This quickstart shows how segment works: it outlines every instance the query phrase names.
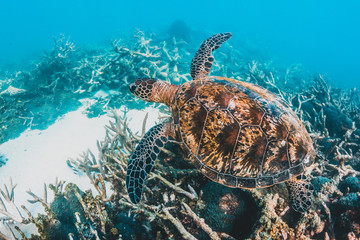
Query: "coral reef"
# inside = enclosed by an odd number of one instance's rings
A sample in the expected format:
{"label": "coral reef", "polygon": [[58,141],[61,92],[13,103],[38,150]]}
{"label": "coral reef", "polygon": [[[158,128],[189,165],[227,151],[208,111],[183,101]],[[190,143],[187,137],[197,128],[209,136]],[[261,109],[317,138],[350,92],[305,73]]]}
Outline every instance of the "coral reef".
{"label": "coral reef", "polygon": [[[0,76],[0,112],[2,117],[0,121],[0,143],[17,136],[27,128],[36,129],[43,129],[50,125],[60,116],[79,107],[85,101],[89,102],[88,111],[90,116],[97,116],[103,114],[112,107],[126,105],[135,108],[144,108],[145,104],[125,94],[128,90],[128,83],[141,76],[158,77],[168,81],[183,82],[190,79],[189,69],[191,59],[179,57],[190,55],[188,45],[183,41],[178,41],[172,37],[170,43],[160,39],[152,40],[155,36],[146,37],[143,32],[137,30],[134,37],[129,37],[113,42],[110,50],[107,48],[94,50],[90,49],[78,48],[68,39],[62,35],[55,39],[53,50],[47,53],[30,71],[2,72]],[[135,36],[138,41],[132,41]]]}
{"label": "coral reef", "polygon": [[[116,110],[111,110],[113,119],[106,127],[106,138],[98,142],[99,156],[87,151],[77,159],[73,159],[67,162],[78,174],[86,173],[93,190],[81,190],[75,184],[58,181],[45,187],[43,199],[30,192],[32,203],[41,203],[46,213],[34,216],[24,208],[28,215],[24,217],[13,201],[15,185],[11,183],[1,191],[0,202],[0,238],[13,239],[18,235],[25,239],[61,239],[360,239],[360,91],[331,88],[322,76],[314,77],[297,64],[285,69],[275,66],[270,62],[255,60],[225,43],[223,51],[216,56],[212,74],[251,82],[262,86],[277,94],[293,108],[304,123],[312,138],[319,155],[310,175],[315,191],[313,208],[305,214],[300,214],[289,208],[289,195],[284,183],[269,188],[252,190],[232,189],[212,182],[197,172],[195,168],[184,161],[175,142],[169,143],[156,162],[155,170],[150,174],[141,204],[133,205],[128,197],[125,186],[127,159],[145,132],[135,133],[128,127],[128,120]],[[0,111],[5,117],[1,119],[0,142],[14,136],[26,127],[45,127],[44,112],[48,111],[54,114],[46,116],[50,122],[63,112],[71,110],[64,108],[65,104],[77,106],[86,99],[94,100],[87,109],[89,115],[94,116],[108,112],[114,107],[142,108],[149,106],[127,94],[127,83],[139,76],[153,77],[179,84],[190,79],[189,68],[192,54],[197,48],[176,37],[168,38],[136,31],[135,41],[126,38],[113,42],[111,50],[87,51],[75,48],[64,36],[56,40],[54,49],[32,71],[6,75],[9,80],[1,85]],[[39,233],[29,236],[21,231],[23,224],[33,224]],[[55,199],[49,204],[47,200],[47,189],[51,189]],[[19,118],[14,118],[21,110],[24,114]],[[15,135],[9,134],[16,128]],[[59,109],[53,109],[56,103]]]}

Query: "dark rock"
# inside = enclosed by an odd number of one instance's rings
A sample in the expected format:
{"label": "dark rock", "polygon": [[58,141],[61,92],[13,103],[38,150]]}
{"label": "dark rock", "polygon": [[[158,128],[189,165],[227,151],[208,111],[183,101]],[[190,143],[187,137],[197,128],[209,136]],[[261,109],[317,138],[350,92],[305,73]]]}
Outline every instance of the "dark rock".
{"label": "dark rock", "polygon": [[[243,239],[248,237],[255,222],[258,216],[258,208],[252,196],[246,191],[239,189],[229,188],[214,182],[210,182],[201,189],[204,193],[202,198],[206,206],[201,212],[200,216],[206,219],[206,223],[214,230],[218,232],[225,232],[238,239]],[[207,239],[203,235],[200,239]]]}

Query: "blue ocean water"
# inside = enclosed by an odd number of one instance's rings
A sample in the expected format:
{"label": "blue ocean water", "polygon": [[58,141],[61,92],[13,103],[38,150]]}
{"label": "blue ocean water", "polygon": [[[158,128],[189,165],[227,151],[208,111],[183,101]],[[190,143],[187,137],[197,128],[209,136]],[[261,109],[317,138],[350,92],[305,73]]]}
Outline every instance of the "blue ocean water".
{"label": "blue ocean water", "polygon": [[319,73],[325,75],[330,82],[336,86],[349,87],[360,86],[360,70],[359,66],[360,44],[360,2],[355,0],[333,1],[313,1],[309,0],[299,1],[267,1],[263,0],[243,1],[121,1],[112,0],[98,1],[93,0],[63,1],[51,1],[41,0],[31,1],[18,0],[14,1],[0,1],[0,66],[8,63],[41,55],[43,51],[50,49],[53,42],[52,37],[62,33],[71,37],[74,44],[92,44],[112,39],[124,32],[137,29],[158,31],[167,27],[176,20],[184,21],[194,31],[205,31],[209,34],[230,31],[238,42],[251,45],[263,54],[286,66],[296,63],[302,63],[306,69],[315,74]]}

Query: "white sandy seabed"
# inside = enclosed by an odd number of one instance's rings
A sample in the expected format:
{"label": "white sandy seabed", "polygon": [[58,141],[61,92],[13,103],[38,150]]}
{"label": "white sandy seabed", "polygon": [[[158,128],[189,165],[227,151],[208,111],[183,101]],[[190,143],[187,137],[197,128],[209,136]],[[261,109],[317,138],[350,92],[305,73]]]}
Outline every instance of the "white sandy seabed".
{"label": "white sandy seabed", "polygon": [[[40,203],[32,204],[26,200],[33,198],[25,191],[30,190],[39,197],[44,197],[44,183],[49,184],[54,184],[56,177],[60,180],[76,183],[80,189],[85,190],[92,188],[89,179],[84,175],[76,175],[72,169],[67,165],[66,160],[70,158],[76,159],[81,153],[89,149],[97,156],[98,151],[96,144],[97,140],[102,140],[105,135],[105,127],[112,118],[106,115],[96,118],[89,119],[83,112],[85,109],[81,108],[76,111],[70,112],[58,119],[55,123],[44,130],[29,130],[24,132],[17,138],[4,143],[0,147],[0,153],[4,155],[8,160],[6,164],[0,168],[0,188],[4,190],[4,184],[9,185],[9,178],[12,177],[13,184],[17,184],[15,191],[15,202],[18,207],[25,205],[36,216],[37,213],[43,212],[43,208]],[[147,107],[145,111],[131,110],[127,113],[129,127],[134,132],[141,131],[142,123],[146,112],[149,114],[146,126],[147,130],[153,126],[158,119],[159,113],[157,109]],[[48,189],[48,203],[53,199],[52,191]],[[27,216],[22,210],[22,216]]]}

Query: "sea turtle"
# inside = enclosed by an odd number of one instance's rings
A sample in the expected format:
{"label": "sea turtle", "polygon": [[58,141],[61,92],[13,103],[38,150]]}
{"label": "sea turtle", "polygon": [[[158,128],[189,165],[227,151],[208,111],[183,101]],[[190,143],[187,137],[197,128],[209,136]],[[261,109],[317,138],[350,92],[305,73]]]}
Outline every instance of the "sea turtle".
{"label": "sea turtle", "polygon": [[155,126],[148,131],[139,143],[129,159],[126,180],[126,186],[131,201],[136,204],[140,201],[143,187],[147,176],[152,169],[157,156],[170,137],[181,143],[181,148],[189,154],[189,160],[202,173],[211,180],[230,187],[250,189],[267,187],[286,181],[290,192],[290,197],[295,210],[303,212],[308,210],[311,204],[312,189],[310,184],[300,177],[313,162],[316,156],[310,136],[297,116],[283,100],[262,87],[249,83],[223,77],[208,76],[214,60],[212,53],[231,37],[231,33],[223,33],[214,35],[203,42],[192,61],[191,68],[191,76],[193,80],[178,86],[160,80],[148,78],[138,79],[129,85],[130,91],[136,96],[146,101],[163,103],[170,107],[172,116],[169,121]]}

